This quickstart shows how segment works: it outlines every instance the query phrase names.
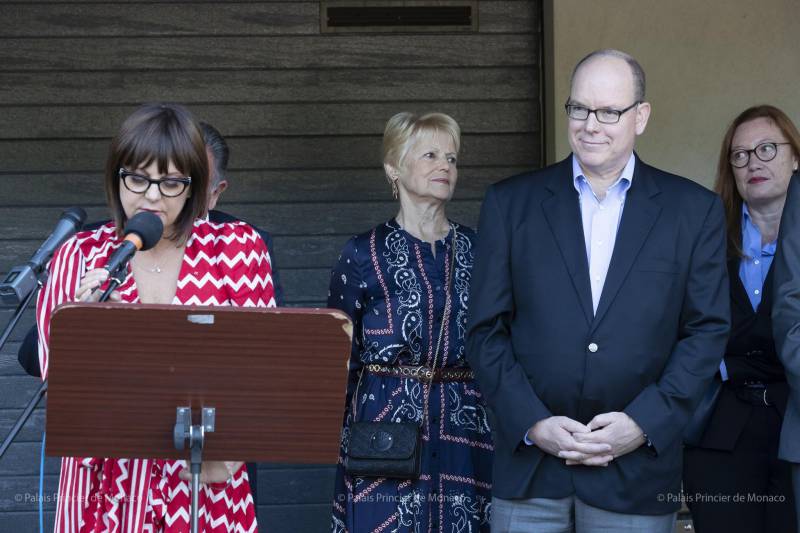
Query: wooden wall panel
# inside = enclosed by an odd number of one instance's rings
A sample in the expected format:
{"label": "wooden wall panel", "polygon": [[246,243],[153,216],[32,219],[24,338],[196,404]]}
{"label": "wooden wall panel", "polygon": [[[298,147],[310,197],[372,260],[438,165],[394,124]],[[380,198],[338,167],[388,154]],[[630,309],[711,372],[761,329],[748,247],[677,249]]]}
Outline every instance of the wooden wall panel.
{"label": "wooden wall panel", "polygon": [[[29,328],[34,325],[34,312],[30,309],[25,312],[16,329],[11,333],[8,344],[4,347],[3,354],[4,363],[3,367],[5,376],[11,376],[24,377],[24,379],[18,383],[10,383],[8,388],[6,388],[6,382],[3,380],[3,395],[8,394],[11,401],[15,402],[13,407],[22,409],[25,406],[28,398],[31,397],[35,389],[31,388],[29,394],[12,396],[14,389],[12,388],[17,386],[26,387],[31,387],[40,385],[35,381],[31,382],[22,369],[18,364],[14,365],[12,359],[16,361],[16,349],[19,345],[13,346],[11,344],[21,342]],[[0,320],[4,325],[10,320],[14,310],[4,307],[0,309]],[[13,356],[5,351],[14,349]]]}
{"label": "wooden wall panel", "polygon": [[[198,118],[211,122],[228,138],[232,151],[229,188],[219,207],[272,232],[288,305],[324,306],[330,269],[344,243],[351,236],[393,216],[396,210],[380,165],[380,138],[386,120],[399,110],[448,112],[461,124],[464,133],[456,195],[447,212],[453,219],[474,226],[485,187],[498,179],[541,165],[540,2],[524,0],[479,0],[479,30],[473,33],[319,34],[319,2],[295,0],[222,2],[203,0],[22,0],[0,3],[0,205],[0,274],[25,261],[45,238],[65,206],[85,206],[91,220],[107,219],[101,176],[108,143],[122,119],[143,101],[177,101],[188,105]],[[262,465],[259,477],[259,511],[263,527],[273,533],[319,532],[328,529],[333,469],[329,466]],[[38,452],[45,410],[40,406],[0,465],[0,522],[3,530],[35,531]],[[23,374],[15,354],[34,314],[28,310],[0,354],[0,433],[4,436],[39,383]],[[48,458],[45,469],[45,524],[52,524],[58,462]],[[0,326],[8,321],[13,309],[0,305]]]}
{"label": "wooden wall panel", "polygon": [[127,71],[16,71],[1,73],[4,83],[0,85],[0,101],[4,105],[71,105],[130,104],[158,100],[178,101],[186,104],[231,103],[239,105],[247,103],[275,104],[281,102],[298,103],[325,102],[354,103],[400,101],[491,101],[524,100],[530,102],[538,100],[538,73],[535,65],[492,66],[467,69],[444,65],[433,68],[416,68],[395,63],[381,67],[362,69],[356,68],[297,70],[267,69],[263,67],[241,71],[211,64],[198,65],[195,69],[171,70],[169,75],[159,72],[137,70]]}
{"label": "wooden wall panel", "polygon": [[38,4],[18,5],[10,4],[0,5],[0,18],[7,22],[0,31],[0,37],[50,37],[133,38],[144,36],[162,36],[169,37],[197,35],[213,36],[299,35],[317,33],[319,28],[319,8],[317,2],[298,2],[290,9],[280,4],[265,2],[256,3],[230,2],[194,3],[97,2],[93,3]]}
{"label": "wooden wall panel", "polygon": [[[231,167],[237,169],[288,169],[300,167],[308,169],[355,168],[379,168],[381,140],[379,135],[293,136],[228,137],[228,145],[237,155]],[[40,171],[84,171],[103,167],[108,148],[108,139],[81,139],[73,137],[60,139],[0,140],[0,172],[9,171],[35,172]],[[537,133],[492,133],[480,135],[462,135],[461,160],[472,160],[488,166],[515,166],[532,164],[538,157]]]}
{"label": "wooden wall panel", "polygon": [[[440,94],[438,99],[424,102],[406,101],[370,103],[344,101],[320,103],[308,103],[196,104],[191,107],[193,112],[226,133],[226,137],[245,136],[360,135],[381,133],[387,118],[400,109],[420,110],[433,109],[463,118],[459,124],[468,134],[507,132],[534,132],[539,122],[537,111],[524,99],[501,101],[449,101],[446,94]],[[97,137],[106,142],[115,132],[124,118],[130,114],[132,106],[41,105],[37,106],[7,106],[0,117],[0,139]]]}
{"label": "wooden wall panel", "polygon": [[[200,35],[217,36],[234,35],[238,36],[289,35],[318,34],[320,26],[318,2],[294,1],[291,11],[279,3],[263,2],[162,3],[142,2],[123,3],[106,1],[65,4],[53,3],[20,5],[16,2],[0,5],[0,19],[6,22],[0,30],[0,37],[108,37]],[[533,11],[521,1],[480,2],[478,13],[481,33],[527,33],[535,22]]]}
{"label": "wooden wall panel", "polygon": [[113,46],[108,46],[110,38],[65,38],[61,39],[15,38],[4,39],[4,45],[0,50],[0,71],[63,70],[113,70],[146,69],[168,73],[173,69],[190,69],[196,65],[222,64],[227,69],[272,68],[292,68],[311,69],[322,68],[385,67],[387,62],[419,67],[437,67],[442,65],[467,67],[535,65],[537,48],[532,34],[447,35],[447,46],[442,46],[442,37],[435,35],[417,35],[412,39],[405,35],[364,35],[344,36],[337,34],[323,36],[271,37],[138,37],[130,39],[113,39]]}
{"label": "wooden wall panel", "polygon": [[[260,204],[226,204],[225,209],[277,235],[335,235],[360,233],[382,221],[388,220],[397,210],[397,204],[389,198],[382,201],[360,202],[354,200],[347,202],[312,202],[278,203],[267,206]],[[2,207],[0,211],[0,235],[14,235],[19,239],[33,239],[48,232],[55,224],[62,211],[61,207]],[[448,217],[474,225],[480,204],[480,200],[451,201],[448,207]],[[99,220],[108,218],[106,207],[87,207],[88,220]],[[319,265],[331,268],[332,264]]]}
{"label": "wooden wall panel", "polygon": [[[357,199],[361,201],[386,200],[389,196],[389,185],[380,167],[364,168],[328,169],[230,170],[227,175],[230,186],[224,196],[224,203],[258,203],[267,204],[296,201],[353,201],[353,191],[357,191]],[[11,197],[0,195],[0,207],[59,205],[75,204],[88,205],[104,205],[102,175],[95,170],[80,173],[66,172],[62,173],[39,171],[24,174],[16,173],[3,175],[1,179],[7,189],[12,189],[18,193]],[[455,199],[481,199],[487,185],[496,180],[498,176],[508,176],[530,169],[530,164],[519,166],[460,166]],[[46,189],[50,194],[42,196],[38,193]],[[336,183],[338,187],[328,187],[331,181]]]}

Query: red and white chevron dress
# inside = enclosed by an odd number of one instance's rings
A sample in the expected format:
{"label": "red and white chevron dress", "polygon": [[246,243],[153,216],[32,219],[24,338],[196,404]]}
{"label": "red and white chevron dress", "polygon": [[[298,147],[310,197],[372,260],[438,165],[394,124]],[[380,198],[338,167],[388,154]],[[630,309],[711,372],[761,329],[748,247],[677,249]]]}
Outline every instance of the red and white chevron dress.
{"label": "red and white chevron dress", "polygon": [[[68,458],[62,458],[55,525],[55,533],[119,532],[124,533],[157,532],[188,532],[190,528],[190,483],[179,479],[178,474],[185,465],[183,461],[151,459]],[[263,241],[252,227],[241,222],[217,224],[198,219],[187,243],[173,304],[222,305],[271,307],[275,304],[269,254]],[[115,236],[113,222],[92,231],[80,232],[61,247],[52,259],[49,280],[39,295],[37,307],[37,323],[40,335],[39,353],[42,376],[47,377],[50,314],[59,303],[72,301],[85,271],[103,266],[122,241]],[[245,467],[241,467],[229,483],[201,485],[199,500],[199,530],[206,532],[257,532],[256,513]],[[122,301],[132,303],[140,302],[133,275],[119,288]]]}

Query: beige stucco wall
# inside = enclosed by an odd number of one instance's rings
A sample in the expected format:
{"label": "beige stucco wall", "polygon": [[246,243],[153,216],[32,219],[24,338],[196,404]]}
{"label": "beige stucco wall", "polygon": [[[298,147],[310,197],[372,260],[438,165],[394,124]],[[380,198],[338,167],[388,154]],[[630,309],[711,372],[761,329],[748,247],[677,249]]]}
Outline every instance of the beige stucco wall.
{"label": "beige stucco wall", "polygon": [[563,105],[569,93],[569,75],[574,64],[589,51],[607,47],[618,48],[633,54],[642,64],[647,76],[647,98],[653,105],[648,129],[638,140],[637,152],[649,163],[694,179],[710,187],[712,183],[722,135],[733,117],[748,106],[760,103],[770,103],[781,108],[800,126],[800,0],[546,0],[544,8],[545,130],[547,162],[551,163],[569,154]]}

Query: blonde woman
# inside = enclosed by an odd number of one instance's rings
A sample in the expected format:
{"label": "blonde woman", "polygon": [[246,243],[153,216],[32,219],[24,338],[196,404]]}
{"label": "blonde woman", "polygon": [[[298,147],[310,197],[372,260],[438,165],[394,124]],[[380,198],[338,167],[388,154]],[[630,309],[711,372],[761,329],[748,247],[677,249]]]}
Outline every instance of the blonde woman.
{"label": "blonde woman", "polygon": [[[337,469],[332,525],[332,532],[401,531],[488,531],[491,482],[492,439],[482,399],[465,360],[464,340],[475,232],[447,218],[446,207],[452,197],[458,178],[457,159],[460,142],[460,127],[451,117],[437,112],[419,116],[400,112],[387,122],[383,142],[383,164],[394,197],[399,203],[397,216],[348,241],[332,273],[328,305],[348,312],[355,324],[346,401],[340,462]],[[404,479],[348,474],[344,466],[355,421],[404,423],[419,427],[421,466],[418,478]]]}

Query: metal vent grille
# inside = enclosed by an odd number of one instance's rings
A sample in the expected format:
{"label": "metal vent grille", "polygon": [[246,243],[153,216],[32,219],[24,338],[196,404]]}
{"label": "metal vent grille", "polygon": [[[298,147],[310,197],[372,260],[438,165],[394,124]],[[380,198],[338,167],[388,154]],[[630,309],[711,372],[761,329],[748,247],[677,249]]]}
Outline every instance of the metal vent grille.
{"label": "metal vent grille", "polygon": [[411,31],[461,32],[466,31],[477,31],[477,1],[447,2],[400,2],[390,1],[345,2],[335,1],[321,2],[321,28],[323,32],[339,33],[344,32],[388,32]]}

